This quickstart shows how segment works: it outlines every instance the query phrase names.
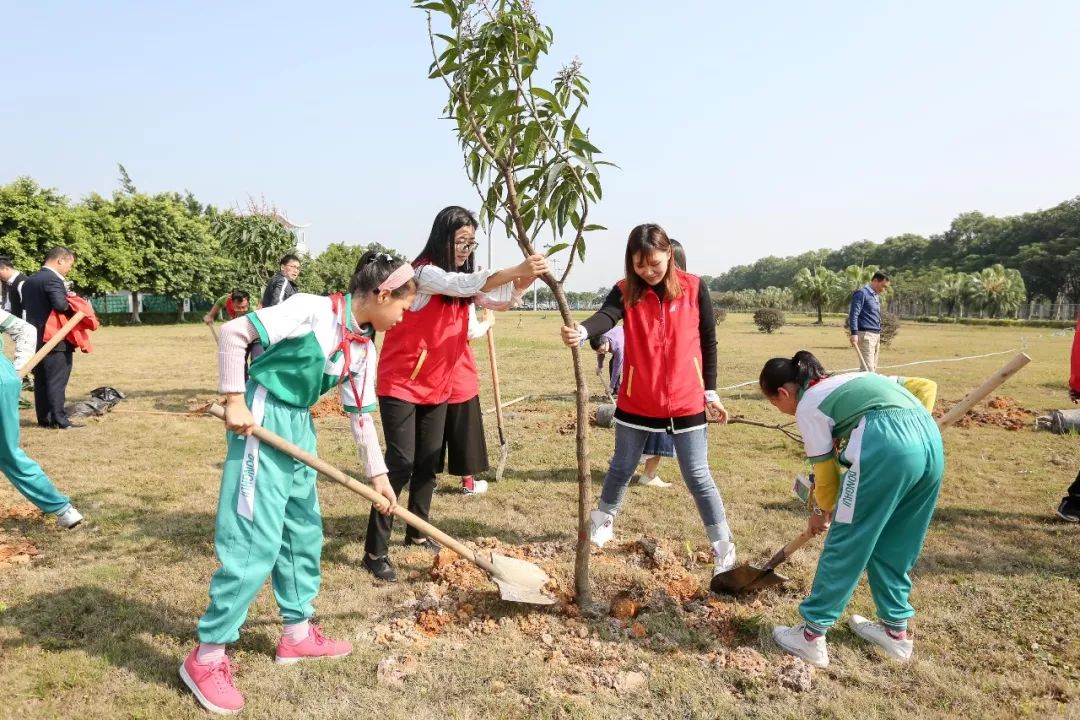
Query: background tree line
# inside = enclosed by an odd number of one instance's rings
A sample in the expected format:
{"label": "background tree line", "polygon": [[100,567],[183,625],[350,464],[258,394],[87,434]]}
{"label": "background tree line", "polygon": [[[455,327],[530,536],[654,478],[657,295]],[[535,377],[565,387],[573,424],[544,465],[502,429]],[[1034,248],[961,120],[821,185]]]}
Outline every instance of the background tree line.
{"label": "background tree line", "polygon": [[[818,268],[842,274],[852,268],[878,267],[892,273],[894,295],[936,302],[945,297],[959,309],[973,302],[995,305],[999,298],[1013,294],[1019,284],[1025,295],[1019,300],[1080,303],[1080,196],[1046,210],[1000,218],[969,211],[956,217],[945,232],[925,237],[911,233],[887,238],[883,242],[859,241],[835,250],[822,249],[788,257],[768,256],[748,265],[736,266],[709,281],[712,290],[722,292],[791,287],[803,268],[815,275]],[[994,300],[978,300],[985,286],[994,286]],[[1019,275],[1020,284],[1010,270]]]}
{"label": "background tree line", "polygon": [[[119,185],[110,198],[93,193],[75,203],[55,189],[43,187],[26,176],[0,187],[0,255],[10,256],[17,268],[26,273],[37,271],[51,246],[69,246],[79,257],[69,278],[80,295],[93,296],[124,291],[165,296],[177,302],[178,316],[183,319],[183,301],[198,297],[211,300],[235,289],[248,290],[257,301],[270,277],[277,271],[280,257],[295,250],[296,239],[274,207],[250,200],[247,209],[222,209],[200,203],[191,192],[146,193],[139,190],[121,165]],[[394,253],[377,243],[363,245],[332,244],[316,257],[306,257],[298,283],[302,291],[317,293],[343,291],[359,257],[369,247]],[[136,301],[132,321],[139,321]]]}

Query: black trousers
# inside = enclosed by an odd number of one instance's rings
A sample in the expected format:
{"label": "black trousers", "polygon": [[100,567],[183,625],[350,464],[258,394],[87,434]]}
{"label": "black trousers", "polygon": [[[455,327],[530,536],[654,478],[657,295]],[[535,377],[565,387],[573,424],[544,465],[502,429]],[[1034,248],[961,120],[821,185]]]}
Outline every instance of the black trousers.
{"label": "black trousers", "polygon": [[489,464],[479,396],[475,396],[468,401],[447,405],[447,411],[444,436],[444,452],[440,453],[438,472],[442,472],[446,466],[444,459],[448,459],[449,474],[457,476],[473,475],[489,470]]}
{"label": "black trousers", "polygon": [[1080,510],[1080,473],[1078,473],[1077,477],[1069,487],[1067,491],[1067,495],[1062,499],[1068,504],[1068,509],[1076,510]]}
{"label": "black trousers", "polygon": [[[399,496],[405,487],[410,487],[407,509],[426,521],[429,516],[437,469],[442,453],[447,404],[431,405],[417,405],[390,397],[378,397],[386,447],[385,457],[390,484]],[[386,556],[393,523],[393,516],[385,516],[372,509],[370,513],[364,550],[373,556]],[[423,535],[409,526],[406,531],[406,538],[411,540],[419,539]]]}
{"label": "black trousers", "polygon": [[73,353],[69,351],[51,352],[33,369],[34,384],[35,408],[38,424],[42,426],[66,426],[70,424],[65,411],[66,389],[73,363]]}

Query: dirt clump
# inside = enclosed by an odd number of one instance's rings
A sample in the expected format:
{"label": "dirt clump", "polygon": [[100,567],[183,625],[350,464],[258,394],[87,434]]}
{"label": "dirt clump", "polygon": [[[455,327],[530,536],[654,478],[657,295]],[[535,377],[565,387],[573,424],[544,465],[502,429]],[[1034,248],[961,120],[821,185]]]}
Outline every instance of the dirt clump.
{"label": "dirt clump", "polygon": [[311,417],[317,419],[327,417],[347,417],[347,414],[341,404],[339,397],[335,394],[328,394],[324,396],[310,409]]}
{"label": "dirt clump", "polygon": [[[997,427],[1012,431],[1017,431],[1032,427],[1036,413],[1019,405],[1011,398],[1003,396],[995,396],[982,403],[978,404],[956,422],[955,426],[960,428],[979,427]],[[940,401],[933,412],[934,418],[939,419],[949,412],[957,403]]]}
{"label": "dirt clump", "polygon": [[37,547],[25,537],[9,534],[0,529],[0,568],[28,564],[41,553]]}
{"label": "dirt clump", "polygon": [[0,506],[0,519],[9,520],[35,519],[40,518],[42,514],[35,506],[28,504],[18,504],[9,506]]}
{"label": "dirt clump", "polygon": [[798,692],[808,692],[812,686],[812,671],[810,666],[799,658],[786,655],[780,667],[776,670],[776,681],[781,687]]}

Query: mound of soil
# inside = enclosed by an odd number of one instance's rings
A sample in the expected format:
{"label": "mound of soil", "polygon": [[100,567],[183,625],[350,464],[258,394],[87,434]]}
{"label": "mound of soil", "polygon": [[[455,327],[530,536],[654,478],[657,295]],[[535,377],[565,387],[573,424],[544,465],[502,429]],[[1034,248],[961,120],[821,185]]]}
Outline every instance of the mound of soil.
{"label": "mound of soil", "polygon": [[0,529],[0,568],[28,564],[41,553],[32,542],[21,536],[8,533]]}
{"label": "mound of soil", "polygon": [[310,410],[312,418],[317,419],[325,417],[347,417],[347,414],[341,405],[340,400],[336,393],[330,393],[320,398],[320,399]]}
{"label": "mound of soil", "polygon": [[[955,427],[997,427],[1012,431],[1016,431],[1033,427],[1035,412],[1022,407],[1011,398],[1002,396],[995,396],[977,405],[955,423]],[[940,418],[950,411],[956,402],[939,401],[933,414],[935,418]]]}

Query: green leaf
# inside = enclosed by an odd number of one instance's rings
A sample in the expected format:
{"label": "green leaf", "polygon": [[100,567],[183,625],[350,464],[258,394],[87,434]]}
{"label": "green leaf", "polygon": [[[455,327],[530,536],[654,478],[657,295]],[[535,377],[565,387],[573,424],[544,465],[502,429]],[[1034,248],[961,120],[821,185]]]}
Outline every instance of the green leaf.
{"label": "green leaf", "polygon": [[607,230],[608,228],[604,226],[597,224],[587,224],[582,230],[583,232],[587,232],[599,230]]}
{"label": "green leaf", "polygon": [[421,9],[445,13],[446,11],[443,2],[417,2],[412,6],[416,9]]}
{"label": "green leaf", "polygon": [[584,139],[575,137],[570,139],[569,146],[578,152],[593,154],[591,153],[602,154],[599,148]]}
{"label": "green leaf", "polygon": [[579,256],[580,261],[585,262],[585,242],[584,238],[580,238],[575,242],[575,246]]}
{"label": "green leaf", "polygon": [[569,247],[569,243],[559,243],[550,248],[545,254],[546,257],[549,257]]}

